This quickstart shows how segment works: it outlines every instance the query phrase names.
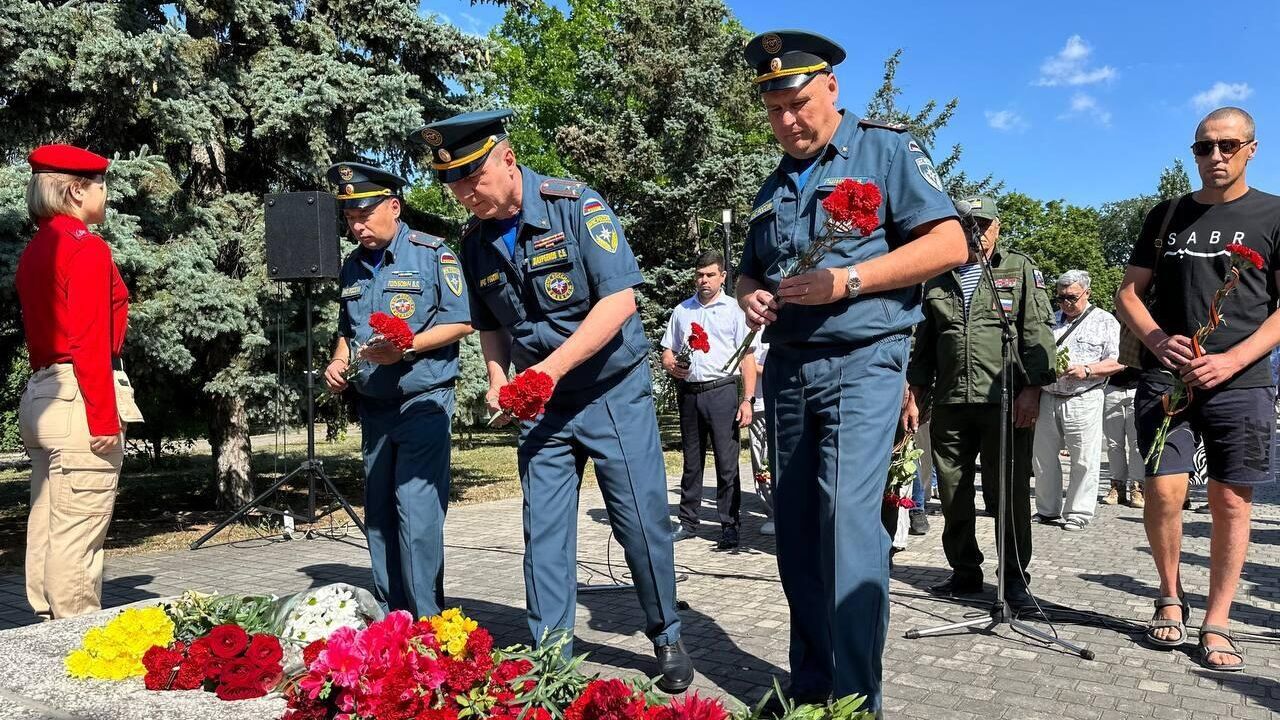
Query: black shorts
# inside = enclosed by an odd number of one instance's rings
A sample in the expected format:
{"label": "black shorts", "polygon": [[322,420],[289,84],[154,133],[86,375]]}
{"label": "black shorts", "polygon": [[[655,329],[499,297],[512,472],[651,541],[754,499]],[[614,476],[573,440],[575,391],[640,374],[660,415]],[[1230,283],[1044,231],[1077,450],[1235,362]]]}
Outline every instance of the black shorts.
{"label": "black shorts", "polygon": [[[1259,485],[1273,482],[1271,458],[1276,422],[1275,389],[1270,386],[1195,392],[1190,406],[1172,417],[1168,438],[1157,468],[1154,456],[1146,466],[1147,477],[1189,473],[1193,472],[1196,436],[1204,442],[1208,478],[1233,485]],[[1135,399],[1135,418],[1139,449],[1144,458],[1148,456],[1158,430],[1165,416],[1161,399],[1170,386],[1150,382],[1144,379],[1139,383]]]}

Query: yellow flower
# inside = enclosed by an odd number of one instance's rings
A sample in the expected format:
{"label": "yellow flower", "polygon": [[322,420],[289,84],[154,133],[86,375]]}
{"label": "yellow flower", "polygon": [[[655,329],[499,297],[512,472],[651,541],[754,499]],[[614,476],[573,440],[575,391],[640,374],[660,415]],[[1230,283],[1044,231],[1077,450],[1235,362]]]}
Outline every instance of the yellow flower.
{"label": "yellow flower", "polygon": [[74,650],[65,660],[67,671],[72,677],[83,678],[89,677],[112,680],[120,680],[144,674],[141,658],[153,645],[167,646],[173,641],[174,625],[160,607],[129,609],[122,612],[104,626],[92,628],[85,633],[81,649]]}
{"label": "yellow flower", "polygon": [[68,672],[72,677],[79,678],[85,678],[89,676],[90,667],[92,660],[88,652],[80,649],[69,654],[65,660],[65,665]]}

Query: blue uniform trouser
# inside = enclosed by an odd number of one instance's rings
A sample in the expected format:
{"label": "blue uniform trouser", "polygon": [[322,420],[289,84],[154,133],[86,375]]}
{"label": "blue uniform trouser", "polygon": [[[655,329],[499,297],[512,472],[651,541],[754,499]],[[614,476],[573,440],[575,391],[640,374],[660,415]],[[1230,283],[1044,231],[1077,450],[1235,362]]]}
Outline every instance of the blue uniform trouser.
{"label": "blue uniform trouser", "polygon": [[540,642],[548,630],[573,632],[577,589],[576,554],[577,520],[581,478],[587,459],[592,459],[612,530],[623,549],[644,616],[644,631],[656,646],[671,644],[680,638],[680,622],[676,611],[674,561],[664,463],[660,445],[648,363],[641,363],[617,379],[578,393],[556,391],[542,418],[522,424],[518,460],[523,493],[524,567],[528,621],[534,642]]}
{"label": "blue uniform trouser", "polygon": [[900,414],[910,338],[901,334],[864,346],[798,350],[788,346],[773,346],[765,370],[766,413],[774,456],[774,496],[778,566],[791,617],[791,694],[809,700],[826,696],[866,695],[868,710],[881,707],[882,657],[889,616],[888,592],[890,540],[880,518],[894,433]]}
{"label": "blue uniform trouser", "polygon": [[450,484],[450,426],[454,403],[454,389],[444,387],[405,399],[383,400],[361,397],[358,403],[366,479],[365,514],[375,591],[387,610],[408,610],[418,617],[439,614],[443,603],[444,544],[443,535]]}

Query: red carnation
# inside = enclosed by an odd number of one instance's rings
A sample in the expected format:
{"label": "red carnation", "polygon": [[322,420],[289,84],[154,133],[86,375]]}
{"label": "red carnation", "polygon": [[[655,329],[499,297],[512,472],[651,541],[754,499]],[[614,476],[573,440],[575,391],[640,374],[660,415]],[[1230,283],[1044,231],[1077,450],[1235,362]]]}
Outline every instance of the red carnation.
{"label": "red carnation", "polygon": [[179,666],[177,675],[173,683],[173,689],[178,690],[191,690],[199,688],[206,679],[204,667],[198,662],[191,659],[187,659]]}
{"label": "red carnation", "polygon": [[249,640],[248,635],[243,628],[233,624],[225,624],[214,627],[208,634],[209,647],[212,653],[219,658],[228,659],[239,657],[247,648]]}
{"label": "red carnation", "polygon": [[580,696],[565,711],[565,720],[645,720],[646,709],[644,698],[619,679],[593,680]]}
{"label": "red carnation", "polygon": [[527,370],[518,375],[499,391],[499,404],[503,412],[519,420],[533,420],[543,413],[554,388],[554,384],[549,375],[535,370]]}
{"label": "red carnation", "polygon": [[873,182],[863,182],[847,179],[840,182],[829,196],[822,201],[822,205],[834,223],[841,225],[852,225],[863,236],[869,236],[879,225],[878,211],[882,198],[879,188]]}
{"label": "red carnation", "polygon": [[267,666],[279,663],[283,657],[283,651],[278,638],[265,634],[255,634],[251,638],[244,655],[248,659],[260,666]]}
{"label": "red carnation", "polygon": [[1264,259],[1259,253],[1248,247],[1239,243],[1232,243],[1227,245],[1225,249],[1234,256],[1242,259],[1253,265],[1256,269],[1261,270],[1264,266]]}
{"label": "red carnation", "polygon": [[322,638],[307,645],[303,650],[302,654],[304,665],[309,668],[315,662],[319,655],[325,648],[327,644],[325,639]]}
{"label": "red carnation", "polygon": [[656,720],[728,720],[728,714],[722,703],[715,699],[702,697],[695,692],[687,696],[674,698],[666,709],[668,713],[661,716]]}
{"label": "red carnation", "polygon": [[693,350],[706,353],[710,351],[709,337],[704,328],[697,323],[691,323],[691,333],[688,342],[689,347]]}
{"label": "red carnation", "polygon": [[369,322],[371,328],[375,334],[380,335],[400,350],[407,350],[412,347],[414,335],[413,331],[403,319],[391,316],[381,312],[376,312],[371,315]]}
{"label": "red carnation", "polygon": [[161,646],[153,646],[146,651],[142,658],[142,663],[147,672],[167,673],[182,661],[186,644],[179,642],[167,647]]}

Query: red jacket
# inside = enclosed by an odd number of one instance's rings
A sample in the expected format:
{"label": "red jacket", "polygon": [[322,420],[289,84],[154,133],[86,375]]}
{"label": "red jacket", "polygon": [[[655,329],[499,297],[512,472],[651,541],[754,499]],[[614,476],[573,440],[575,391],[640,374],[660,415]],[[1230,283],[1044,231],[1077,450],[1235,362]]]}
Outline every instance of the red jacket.
{"label": "red jacket", "polygon": [[90,435],[113,435],[120,432],[112,363],[120,355],[126,331],[129,293],[112,259],[110,247],[76,218],[61,215],[38,222],[38,231],[21,255],[15,277],[20,302],[31,366],[35,371],[56,363],[71,363],[84,400]]}

